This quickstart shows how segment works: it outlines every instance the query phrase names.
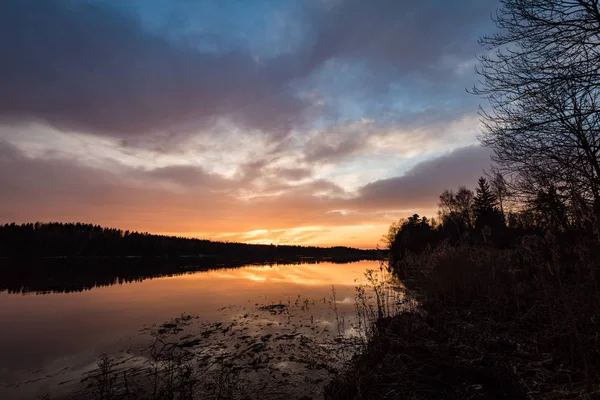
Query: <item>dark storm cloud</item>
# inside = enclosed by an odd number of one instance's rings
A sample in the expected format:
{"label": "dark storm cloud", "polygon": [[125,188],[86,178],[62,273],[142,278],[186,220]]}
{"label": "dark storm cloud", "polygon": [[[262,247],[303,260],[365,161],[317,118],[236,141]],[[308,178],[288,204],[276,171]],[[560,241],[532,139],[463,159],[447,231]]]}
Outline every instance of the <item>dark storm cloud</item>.
{"label": "dark storm cloud", "polygon": [[472,58],[478,49],[476,41],[477,35],[475,25],[483,21],[489,24],[489,15],[497,6],[498,0],[460,0],[456,1],[436,0],[411,1],[407,0],[344,0],[325,16],[319,26],[316,43],[312,52],[314,59],[321,61],[333,56],[349,58],[364,61],[370,68],[377,67],[373,78],[379,78],[386,84],[390,74],[425,73],[430,78],[447,78],[455,66],[449,60],[451,65],[443,65],[445,57],[459,59]]}
{"label": "dark storm cloud", "polygon": [[[98,3],[54,0],[5,0],[0,3],[0,48],[3,58],[0,68],[0,122],[42,121],[64,130],[73,130],[122,138],[131,145],[139,135],[157,133],[166,134],[192,133],[212,127],[219,118],[225,118],[246,129],[257,129],[280,137],[303,122],[302,115],[310,105],[296,97],[287,84],[295,79],[307,77],[329,59],[344,58],[365,62],[373,71],[372,78],[385,85],[403,73],[421,72],[434,77],[445,57],[466,57],[476,51],[470,24],[492,10],[495,0],[463,0],[451,3],[435,0],[422,1],[374,0],[345,0],[326,12],[307,13],[305,24],[314,28],[313,42],[289,54],[258,62],[242,49],[219,53],[201,52],[194,48],[172,42],[144,30],[138,22]],[[363,84],[373,86],[373,79]]]}
{"label": "dark storm cloud", "polygon": [[[214,123],[217,116],[227,117],[250,129],[256,128],[276,133],[286,131],[302,107],[301,102],[285,93],[282,86],[290,77],[282,59],[260,67],[249,55],[237,51],[221,54],[201,53],[189,47],[178,45],[144,31],[137,22],[95,3],[57,0],[8,0],[0,2],[0,48],[3,58],[0,68],[0,117],[5,121],[39,120],[61,128],[121,137],[167,131],[196,131]],[[263,114],[264,110],[270,110],[268,119]]]}
{"label": "dark storm cloud", "polygon": [[489,149],[474,145],[458,149],[440,157],[420,163],[407,172],[403,176],[380,180],[368,184],[361,188],[359,196],[351,202],[361,209],[408,209],[434,207],[440,193],[445,189],[455,189],[458,185],[473,186],[477,180],[491,164]]}

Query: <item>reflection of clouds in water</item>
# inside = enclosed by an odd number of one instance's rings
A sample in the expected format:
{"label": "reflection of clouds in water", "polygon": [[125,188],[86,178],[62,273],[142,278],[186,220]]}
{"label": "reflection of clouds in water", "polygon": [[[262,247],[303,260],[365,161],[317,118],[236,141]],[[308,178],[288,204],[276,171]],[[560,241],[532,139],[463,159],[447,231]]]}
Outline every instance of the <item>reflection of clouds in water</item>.
{"label": "reflection of clouds in water", "polygon": [[[37,355],[28,362],[22,361],[23,368],[15,368],[14,362],[3,364],[0,358],[0,368],[9,367],[15,381],[23,382],[31,379],[34,374],[26,368],[43,368],[38,377],[66,375],[58,372],[67,366],[72,371],[67,380],[93,366],[101,352],[118,355],[120,350],[147,344],[148,338],[138,334],[140,328],[162,323],[184,312],[201,317],[197,322],[212,323],[222,321],[224,326],[235,324],[229,331],[217,333],[226,346],[234,346],[242,335],[251,335],[257,344],[263,343],[261,337],[271,332],[274,336],[267,343],[284,334],[299,335],[291,339],[276,341],[272,344],[282,344],[286,353],[273,353],[284,358],[278,361],[299,366],[286,358],[294,346],[303,350],[309,342],[330,341],[338,336],[338,327],[332,305],[336,305],[339,317],[345,317],[345,324],[341,329],[343,338],[356,338],[355,306],[354,299],[356,279],[363,283],[365,270],[378,268],[378,262],[371,261],[346,264],[321,263],[315,264],[256,266],[191,273],[99,288],[76,294],[10,297],[10,312],[0,313],[12,330],[0,335],[0,343],[18,334],[29,347],[13,346],[14,354],[25,354],[40,335],[12,315],[29,314],[32,320],[42,321],[46,332],[45,341],[54,345],[35,349]],[[279,316],[257,308],[279,303],[290,307]],[[59,379],[48,379],[35,383],[30,387],[57,387]],[[190,327],[181,333],[201,338],[202,330],[200,326]],[[4,396],[0,384],[0,398],[16,398],[13,391]],[[242,342],[242,348],[254,355],[249,343]],[[56,358],[68,354],[78,355],[80,359]],[[332,298],[332,285],[336,291],[336,303]],[[300,342],[300,335],[305,337],[305,342]],[[38,393],[24,398],[34,398]]]}
{"label": "reflection of clouds in water", "polygon": [[254,281],[263,281],[267,280],[267,278],[262,276],[259,276],[251,274],[246,274],[245,279],[246,279]]}
{"label": "reflection of clouds in water", "polygon": [[[333,264],[329,263],[311,264],[287,265],[257,266],[249,266],[234,270],[220,270],[212,271],[207,275],[212,278],[221,279],[238,280],[286,282],[299,285],[308,286],[321,286],[325,285],[348,286],[354,286],[358,280],[362,278],[365,270],[373,265],[372,261],[366,262],[359,262],[347,264]],[[189,279],[205,279],[204,275],[191,274],[185,277]]]}
{"label": "reflection of clouds in water", "polygon": [[347,296],[342,300],[336,300],[336,303],[341,304],[354,304],[356,303],[355,299],[351,298]]}

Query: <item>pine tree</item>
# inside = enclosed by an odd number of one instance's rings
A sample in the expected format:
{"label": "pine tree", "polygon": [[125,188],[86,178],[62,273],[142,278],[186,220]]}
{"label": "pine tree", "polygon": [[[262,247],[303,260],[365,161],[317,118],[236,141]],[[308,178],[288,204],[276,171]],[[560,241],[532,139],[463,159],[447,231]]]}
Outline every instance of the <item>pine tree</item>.
{"label": "pine tree", "polygon": [[493,194],[489,184],[485,178],[481,177],[478,181],[478,186],[476,189],[476,195],[474,199],[474,210],[477,215],[484,212],[494,209],[497,203],[497,197]]}
{"label": "pine tree", "polygon": [[497,198],[491,189],[489,184],[485,178],[481,177],[478,181],[478,186],[476,189],[476,195],[474,199],[474,205],[475,225],[476,229],[481,229],[485,226],[496,227],[504,226],[505,224],[503,215],[497,207]]}

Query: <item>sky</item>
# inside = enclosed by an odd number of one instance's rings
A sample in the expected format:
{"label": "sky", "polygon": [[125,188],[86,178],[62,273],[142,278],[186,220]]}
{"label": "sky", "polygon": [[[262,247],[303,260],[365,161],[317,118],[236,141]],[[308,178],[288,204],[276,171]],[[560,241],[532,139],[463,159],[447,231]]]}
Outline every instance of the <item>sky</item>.
{"label": "sky", "polygon": [[78,221],[137,231],[229,241],[374,248],[392,221],[414,214],[436,216],[438,195],[445,189],[473,185],[490,163],[490,151],[478,145],[480,99],[465,90],[477,83],[476,56],[482,53],[476,39],[495,30],[491,16],[498,6],[497,0],[7,0],[0,2],[0,172],[0,222]]}

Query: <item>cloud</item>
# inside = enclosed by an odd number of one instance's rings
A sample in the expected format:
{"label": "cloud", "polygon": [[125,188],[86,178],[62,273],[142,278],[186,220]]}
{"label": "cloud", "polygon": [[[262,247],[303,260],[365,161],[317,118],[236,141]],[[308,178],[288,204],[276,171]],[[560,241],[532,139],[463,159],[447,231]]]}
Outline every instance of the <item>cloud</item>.
{"label": "cloud", "polygon": [[335,163],[353,155],[360,151],[368,151],[368,138],[372,132],[376,132],[376,128],[371,120],[364,120],[334,126],[326,130],[316,130],[309,133],[306,137],[303,149],[304,161],[311,163],[317,162],[328,163]]}
{"label": "cloud", "polygon": [[[378,181],[365,185],[355,197],[349,198],[333,182],[318,180],[296,186],[282,185],[280,194],[249,199],[238,196],[240,190],[222,191],[230,186],[239,189],[239,182],[212,175],[195,168],[164,168],[144,172],[136,168],[122,169],[121,174],[115,174],[65,160],[27,158],[13,145],[0,142],[0,186],[4,189],[0,194],[0,220],[9,221],[59,220],[64,221],[87,221],[131,229],[146,230],[156,232],[201,232],[214,236],[229,232],[245,232],[257,230],[280,230],[311,227],[311,231],[322,229],[339,229],[350,226],[385,226],[395,218],[421,210],[435,210],[437,196],[445,188],[474,184],[484,168],[489,164],[489,151],[476,146],[470,146],[417,165],[404,176]],[[183,189],[178,193],[160,183],[175,181]]]}
{"label": "cloud", "polygon": [[8,0],[0,2],[0,116],[0,219],[5,221],[78,220],[131,229],[209,236],[229,235],[242,241],[251,236],[256,239],[316,243],[320,237],[332,243],[339,234],[338,244],[357,243],[361,230],[373,234],[396,218],[412,212],[434,213],[438,194],[444,189],[473,183],[489,163],[488,151],[472,145],[477,129],[476,100],[463,91],[472,84],[469,70],[477,50],[476,37],[488,32],[490,14],[498,0],[420,0],[322,0],[263,2],[209,2],[62,0]]}
{"label": "cloud", "polygon": [[4,56],[0,68],[0,118],[6,123],[32,120],[44,122],[64,130],[99,134],[134,140],[136,136],[151,134],[176,135],[181,132],[196,133],[214,126],[220,118],[229,119],[248,129],[253,128],[275,134],[286,133],[304,106],[301,101],[286,91],[284,86],[291,76],[285,60],[279,59],[260,65],[249,55],[239,51],[216,53],[201,52],[190,46],[173,42],[148,32],[136,21],[94,2],[10,0],[0,2],[0,23],[3,33],[0,37],[0,50]]}
{"label": "cloud", "polygon": [[277,195],[264,195],[274,188],[267,187],[260,190],[261,195],[248,200],[241,195],[246,187],[252,188],[253,184],[207,173],[200,168],[192,167],[169,167],[146,171],[139,168],[120,166],[117,173],[87,166],[76,160],[26,157],[17,147],[4,142],[0,142],[0,208],[0,219],[6,222],[39,220],[90,221],[132,229],[148,230],[156,232],[172,231],[221,232],[244,230],[291,228],[300,225],[314,223],[328,224],[325,214],[334,200],[324,195],[341,191],[334,183],[318,180],[295,186],[283,183],[277,188],[281,193]]}
{"label": "cloud", "polygon": [[[214,51],[199,48],[182,39],[176,41],[149,30],[138,21],[124,13],[95,1],[27,0],[8,0],[0,3],[0,50],[4,56],[0,68],[0,122],[40,121],[66,131],[73,131],[118,137],[128,145],[149,144],[140,137],[150,135],[156,140],[176,140],[182,136],[222,129],[219,122],[228,121],[247,130],[266,132],[278,139],[288,134],[292,128],[308,124],[307,117],[315,117],[314,105],[294,91],[291,82],[301,82],[331,59],[344,59],[365,64],[370,73],[357,80],[359,88],[381,87],[374,81],[382,81],[381,90],[387,91],[389,83],[403,74],[418,73],[431,80],[440,68],[447,72],[455,68],[458,61],[445,65],[446,58],[462,61],[475,53],[474,41],[465,39],[472,33],[469,24],[490,10],[495,1],[462,0],[459,5],[450,7],[437,0],[414,2],[391,0],[345,0],[332,7],[291,14],[313,28],[313,35],[305,34],[299,45],[287,52],[257,61],[250,48],[223,45]],[[206,41],[218,43],[215,33],[204,32],[193,36],[197,44]],[[334,112],[324,107],[321,112]]]}
{"label": "cloud", "polygon": [[463,0],[450,3],[443,0],[408,1],[404,0],[345,0],[332,7],[325,15],[317,30],[315,46],[312,50],[312,57],[320,61],[330,59],[332,56],[364,60],[369,68],[376,68],[372,75],[372,80],[380,79],[385,84],[392,74],[415,74],[420,75],[426,72],[429,76],[444,79],[455,73],[455,61],[473,57],[478,45],[472,39],[474,26],[480,21],[485,21],[498,4],[498,0]]}
{"label": "cloud", "polygon": [[215,192],[221,192],[234,189],[239,184],[235,181],[213,173],[208,173],[201,168],[196,166],[169,166],[152,169],[154,170],[137,170],[139,178],[147,184],[166,182],[171,183],[183,189],[198,188]]}
{"label": "cloud", "polygon": [[435,208],[439,194],[445,189],[451,189],[460,185],[473,186],[486,168],[491,165],[490,150],[479,146],[475,145],[461,148],[437,158],[419,163],[402,176],[380,180],[367,184],[359,190],[360,195],[353,201],[357,207],[363,209],[402,209],[406,210],[418,208]]}
{"label": "cloud", "polygon": [[276,170],[277,176],[284,180],[296,181],[312,177],[312,171],[310,168],[296,167],[293,168],[280,168]]}

